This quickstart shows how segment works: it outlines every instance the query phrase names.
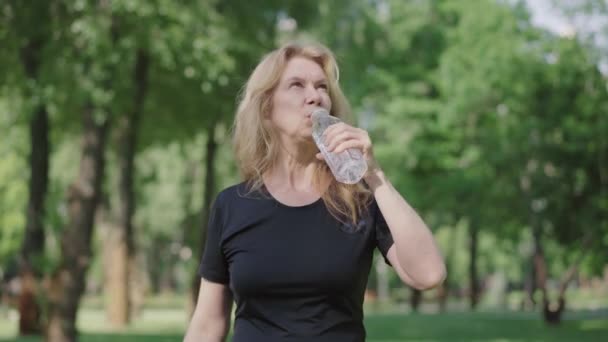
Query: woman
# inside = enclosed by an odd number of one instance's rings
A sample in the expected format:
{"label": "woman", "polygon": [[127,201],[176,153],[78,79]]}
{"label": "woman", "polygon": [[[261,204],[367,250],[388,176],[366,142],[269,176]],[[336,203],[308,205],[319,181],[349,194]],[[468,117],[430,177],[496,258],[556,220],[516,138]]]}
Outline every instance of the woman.
{"label": "woman", "polygon": [[405,283],[418,289],[429,289],[441,283],[446,273],[442,258],[430,231],[416,213],[393,187],[374,158],[370,139],[367,132],[344,123],[333,125],[324,132],[329,151],[340,152],[352,147],[362,150],[369,166],[363,181],[353,185],[340,184],[334,179],[312,139],[311,113],[320,106],[343,120],[349,115],[349,106],[338,85],[338,69],[332,53],[323,46],[288,44],[266,55],[249,78],[235,117],[234,144],[237,162],[245,182],[225,189],[217,195],[210,218],[206,245],[199,272],[202,277],[198,301],[184,341],[223,341],[229,329],[233,299],[236,303],[233,341],[332,341],[364,341],[362,302],[373,254],[376,247]]}

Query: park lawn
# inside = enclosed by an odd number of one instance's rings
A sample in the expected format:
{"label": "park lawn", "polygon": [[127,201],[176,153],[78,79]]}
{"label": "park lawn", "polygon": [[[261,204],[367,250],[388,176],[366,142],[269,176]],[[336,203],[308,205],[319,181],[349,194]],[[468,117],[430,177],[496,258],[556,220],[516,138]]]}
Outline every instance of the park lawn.
{"label": "park lawn", "polygon": [[[410,341],[482,341],[509,342],[532,341],[608,341],[608,318],[605,314],[576,316],[571,314],[559,327],[546,327],[535,314],[505,312],[503,313],[459,313],[437,314],[380,314],[368,315],[366,322],[369,342]],[[182,310],[170,309],[161,309],[147,310],[128,330],[114,333],[107,328],[102,311],[86,309],[81,313],[79,323],[83,331],[82,342],[100,342],[104,341],[117,342],[137,341],[150,342],[181,341],[186,324],[185,316]],[[39,338],[14,338],[15,330],[15,322],[0,321],[0,341],[33,342],[42,340]]]}

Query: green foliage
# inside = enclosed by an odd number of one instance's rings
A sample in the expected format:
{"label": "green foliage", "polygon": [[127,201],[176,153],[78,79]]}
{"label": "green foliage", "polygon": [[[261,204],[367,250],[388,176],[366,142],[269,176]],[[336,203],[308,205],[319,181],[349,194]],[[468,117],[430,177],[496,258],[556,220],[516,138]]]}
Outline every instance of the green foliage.
{"label": "green foliage", "polygon": [[25,224],[25,218],[23,214],[25,210],[28,192],[27,185],[27,174],[22,171],[28,168],[25,158],[27,146],[27,131],[21,126],[16,124],[17,118],[15,111],[18,107],[10,106],[0,97],[0,131],[3,132],[2,144],[0,144],[0,261],[0,275],[4,270],[4,261],[8,261],[18,252],[23,234],[23,228]]}
{"label": "green foliage", "polygon": [[[502,271],[511,282],[522,281],[531,244],[530,224],[540,221],[552,274],[559,275],[581,252],[582,236],[592,236],[582,271],[595,276],[606,263],[608,242],[607,135],[608,129],[606,76],[598,72],[599,51],[584,40],[557,37],[532,27],[524,6],[502,1],[344,1],[200,1],[190,2],[130,0],[105,2],[75,1],[51,1],[32,4],[15,0],[0,4],[0,135],[0,258],[3,264],[17,252],[24,230],[27,193],[28,121],[35,105],[44,104],[50,113],[52,140],[51,170],[46,216],[48,265],[52,265],[59,255],[58,239],[66,221],[65,190],[75,177],[79,163],[81,113],[90,105],[101,120],[116,122],[132,110],[137,83],[133,76],[137,54],[143,52],[149,59],[147,93],[139,129],[136,163],[136,240],[148,258],[149,266],[177,276],[180,289],[188,287],[188,273],[197,267],[190,251],[201,247],[184,231],[201,225],[205,140],[211,127],[217,127],[216,191],[238,181],[230,146],[229,131],[239,91],[262,54],[288,39],[315,39],[327,44],[335,53],[341,68],[340,82],[352,104],[358,124],[371,132],[377,158],[395,186],[435,230],[448,262],[452,285],[465,286],[468,270],[468,233],[472,224],[480,230],[479,263],[481,277]],[[19,51],[36,39],[42,39],[38,76],[27,75]],[[111,203],[116,203],[117,140],[111,135],[105,186]]]}

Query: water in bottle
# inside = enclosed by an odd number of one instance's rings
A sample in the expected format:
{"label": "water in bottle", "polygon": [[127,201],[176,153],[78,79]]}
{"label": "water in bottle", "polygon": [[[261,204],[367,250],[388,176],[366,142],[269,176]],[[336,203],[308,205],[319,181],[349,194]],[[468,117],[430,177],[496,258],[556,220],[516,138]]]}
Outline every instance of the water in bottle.
{"label": "water in bottle", "polygon": [[339,182],[349,184],[354,184],[360,181],[366,172],[368,167],[361,150],[354,148],[348,149],[339,153],[330,152],[328,151],[323,138],[323,134],[327,127],[342,121],[338,118],[330,115],[325,108],[318,108],[311,114],[313,124],[312,133],[313,139],[320,151],[334,176]]}

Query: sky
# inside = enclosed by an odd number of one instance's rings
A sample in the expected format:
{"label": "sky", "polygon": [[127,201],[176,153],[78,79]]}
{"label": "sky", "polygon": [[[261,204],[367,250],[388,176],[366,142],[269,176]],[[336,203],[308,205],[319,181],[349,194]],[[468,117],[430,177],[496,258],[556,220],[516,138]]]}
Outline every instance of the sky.
{"label": "sky", "polygon": [[526,3],[532,14],[532,23],[537,26],[543,27],[559,35],[567,35],[572,32],[573,28],[566,18],[561,15],[554,7],[551,3],[551,0],[527,0]]}
{"label": "sky", "polygon": [[[586,33],[593,32],[597,34],[595,43],[603,46],[608,51],[608,18],[605,16],[593,15],[595,16],[585,16],[583,20],[573,21],[561,15],[552,3],[552,0],[526,0],[527,5],[531,12],[532,16],[531,20],[534,25],[545,28],[550,31],[563,36],[573,36],[577,31]],[[608,58],[605,58],[600,64],[600,69],[604,75],[608,75]],[[605,30],[606,34],[599,34],[601,30]],[[561,1],[571,1],[569,0],[558,0]],[[598,0],[601,1],[608,1],[608,0]]]}

